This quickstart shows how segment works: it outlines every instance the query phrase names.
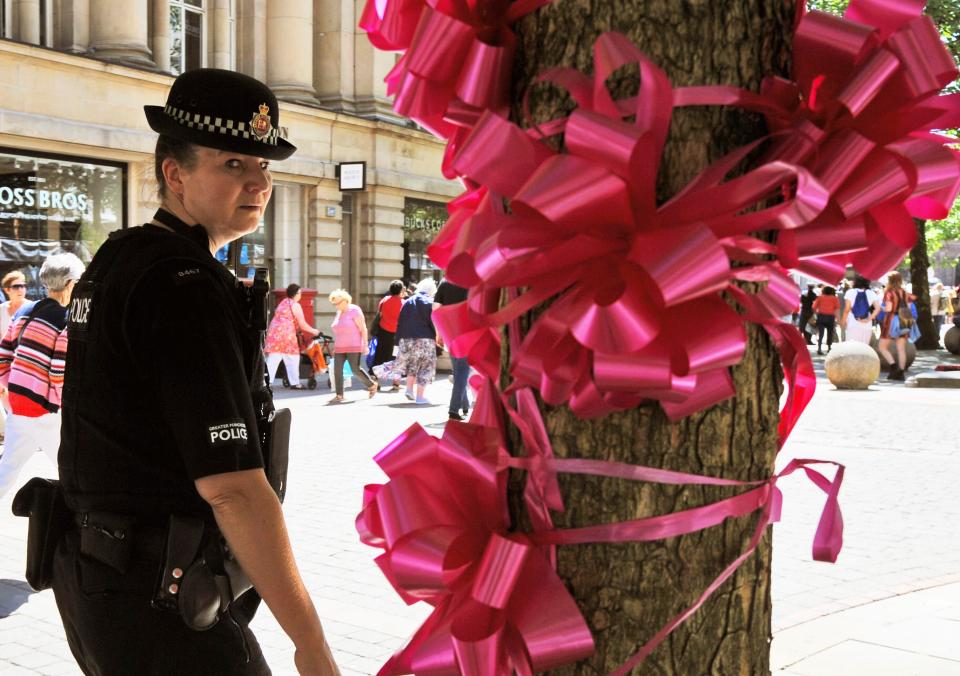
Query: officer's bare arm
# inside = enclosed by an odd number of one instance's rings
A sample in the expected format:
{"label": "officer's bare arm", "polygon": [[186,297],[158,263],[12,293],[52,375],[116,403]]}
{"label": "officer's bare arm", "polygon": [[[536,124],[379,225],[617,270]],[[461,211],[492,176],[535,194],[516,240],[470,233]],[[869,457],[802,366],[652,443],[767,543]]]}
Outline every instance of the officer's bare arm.
{"label": "officer's bare arm", "polygon": [[329,669],[322,669],[319,673],[338,674],[327,644],[319,618],[296,566],[279,502],[261,469],[211,475],[195,481],[199,495],[212,507],[217,523],[244,570],[281,626],[301,653],[320,656],[313,658],[329,663]]}

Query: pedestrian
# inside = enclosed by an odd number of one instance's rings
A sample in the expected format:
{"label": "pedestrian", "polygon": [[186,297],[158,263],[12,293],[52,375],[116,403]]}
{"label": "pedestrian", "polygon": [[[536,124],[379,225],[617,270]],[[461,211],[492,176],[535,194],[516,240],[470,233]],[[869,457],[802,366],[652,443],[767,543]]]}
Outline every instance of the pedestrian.
{"label": "pedestrian", "polygon": [[69,337],[59,467],[63,493],[73,526],[60,538],[53,564],[52,585],[70,649],[85,674],[265,675],[271,673],[249,624],[262,597],[296,647],[295,662],[300,674],[338,674],[319,619],[296,566],[278,497],[283,489],[269,482],[264,467],[277,453],[273,402],[266,386],[262,342],[266,286],[259,273],[246,286],[214,258],[220,248],[257,230],[273,190],[269,161],[285,159],[296,150],[282,135],[276,97],[263,83],[236,72],[200,68],[181,74],[173,83],[164,106],[144,106],[149,125],[159,133],[153,162],[161,204],[150,223],[114,232],[100,248],[74,292],[68,324]]}
{"label": "pedestrian", "polygon": [[360,357],[366,352],[367,338],[367,328],[362,308],[352,303],[352,296],[345,289],[337,289],[329,294],[329,300],[336,310],[332,326],[334,338],[334,367],[335,393],[332,403],[341,403],[344,399],[344,390],[343,381],[344,363],[349,362],[351,371],[362,381],[371,398],[377,393],[378,386],[368,374],[361,368]]}
{"label": "pedestrian", "polygon": [[801,331],[807,344],[812,345],[813,343],[809,323],[814,314],[813,303],[817,297],[814,284],[808,284],[806,293],[801,296],[800,301],[801,308],[798,323],[798,327]]}
{"label": "pedestrian", "polygon": [[[467,387],[470,371],[470,367],[466,357],[456,357],[451,353],[450,357],[453,371],[453,387],[448,410],[448,419],[458,421],[462,421],[469,411],[469,401]],[[434,310],[445,305],[451,305],[467,301],[467,290],[444,279],[440,284],[434,297]],[[442,338],[438,333],[437,338],[437,344],[442,347]]]}
{"label": "pedestrian", "polygon": [[[905,380],[906,364],[906,343],[910,332],[909,327],[902,326],[898,315],[901,309],[909,307],[909,303],[916,299],[903,289],[902,277],[899,272],[890,272],[883,298],[884,319],[881,323],[881,331],[878,347],[879,354],[889,366],[888,380]],[[889,349],[892,340],[895,346],[897,355],[895,360]]]}
{"label": "pedestrian", "polygon": [[292,283],[285,289],[285,297],[277,306],[267,331],[264,347],[268,380],[272,385],[282,360],[285,368],[290,389],[301,389],[299,371],[301,348],[298,334],[314,337],[321,333],[307,323],[300,302],[302,294],[300,285]]}
{"label": "pedestrian", "polygon": [[388,294],[379,301],[377,315],[374,322],[375,326],[374,336],[377,340],[377,346],[371,368],[387,362],[393,359],[393,355],[395,343],[395,335],[400,311],[403,301],[401,295],[404,289],[403,281],[395,280],[390,283]]}
{"label": "pedestrian", "polygon": [[931,307],[931,313],[934,321],[935,331],[939,343],[941,332],[946,320],[946,316],[949,303],[949,297],[941,282],[937,282],[934,287],[930,295]]}
{"label": "pedestrian", "polygon": [[425,278],[417,284],[415,293],[404,302],[399,316],[396,336],[399,341],[399,349],[394,372],[406,374],[406,384],[405,397],[421,405],[429,405],[430,401],[425,397],[425,388],[433,381],[436,369],[436,332],[432,322],[433,299],[436,292],[436,282],[431,278]]}
{"label": "pedestrian", "polygon": [[[7,300],[0,304],[0,341],[4,338],[18,311],[26,303],[26,280],[22,271],[14,270],[6,274],[0,281],[0,286]],[[0,387],[0,440],[5,436],[5,424],[8,406],[6,388]]]}
{"label": "pedestrian", "polygon": [[24,273],[18,269],[5,274],[0,283],[7,300],[0,304],[0,339],[4,338],[14,320],[14,316],[27,300],[27,287]]}
{"label": "pedestrian", "polygon": [[0,458],[0,499],[16,481],[23,466],[37,450],[45,452],[56,467],[60,436],[60,408],[64,374],[64,364],[67,346],[66,315],[74,286],[84,272],[84,264],[72,252],[48,256],[41,267],[40,281],[47,290],[47,297],[35,304],[30,313],[16,321],[0,343],[0,384],[8,394],[10,413],[7,419],[4,454]]}
{"label": "pedestrian", "polygon": [[869,345],[873,336],[873,322],[880,310],[880,297],[871,289],[869,280],[861,276],[856,276],[852,288],[845,293],[845,304],[840,324],[845,327],[845,341],[859,342]]}
{"label": "pedestrian", "polygon": [[817,337],[817,355],[823,355],[822,347],[824,332],[827,336],[827,350],[831,350],[837,315],[840,305],[835,288],[830,286],[825,286],[821,294],[813,301],[812,308],[816,314]]}

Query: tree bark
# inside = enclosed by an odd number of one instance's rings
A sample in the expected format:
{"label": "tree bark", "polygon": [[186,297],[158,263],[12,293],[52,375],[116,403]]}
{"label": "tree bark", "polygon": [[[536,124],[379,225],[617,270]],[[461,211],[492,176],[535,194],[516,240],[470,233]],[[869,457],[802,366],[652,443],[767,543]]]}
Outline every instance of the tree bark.
{"label": "tree bark", "polygon": [[912,292],[916,297],[917,321],[921,336],[916,343],[917,349],[939,349],[940,341],[932,316],[928,276],[929,261],[925,237],[925,220],[914,218],[918,234],[917,241],[910,253],[910,277]]}
{"label": "tree bark", "polygon": [[[521,21],[513,88],[514,119],[519,120],[520,102],[532,79],[549,66],[566,65],[592,73],[592,43],[604,30],[623,32],[669,75],[674,85],[715,84],[738,85],[756,91],[764,75],[788,73],[795,4],[794,0],[635,0],[631,2],[600,0],[561,0]],[[557,456],[607,459],[742,480],[766,479],[772,474],[777,445],[778,402],[783,376],[774,348],[763,330],[748,326],[749,344],[743,363],[732,369],[738,397],[677,423],[670,423],[657,405],[647,405],[595,421],[580,421],[565,407],[540,406]],[[757,521],[753,515],[692,535],[649,543],[560,547],[558,554],[559,573],[572,592],[594,634],[598,650],[592,658],[555,673],[601,674],[618,667],[675,615],[694,602],[703,590],[745,547]],[[769,674],[771,544],[767,532],[757,552],[685,623],[677,629],[641,666],[644,674]],[[558,527],[576,527],[674,512],[733,495],[730,489],[652,485],[581,476],[560,476],[567,510],[555,518]],[[767,133],[762,119],[733,109],[712,107],[676,110],[658,181],[658,199],[668,199],[705,165],[730,150]],[[545,120],[572,109],[568,96],[540,85],[531,94],[532,119]],[[636,71],[613,76],[612,90],[620,96],[635,93]],[[523,522],[516,498],[511,502],[516,520]]]}

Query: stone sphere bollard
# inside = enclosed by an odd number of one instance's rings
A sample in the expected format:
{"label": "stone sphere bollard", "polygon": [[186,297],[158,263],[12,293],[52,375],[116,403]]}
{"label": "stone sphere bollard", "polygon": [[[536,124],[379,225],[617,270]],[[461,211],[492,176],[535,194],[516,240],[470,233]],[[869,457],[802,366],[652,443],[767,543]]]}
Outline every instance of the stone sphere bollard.
{"label": "stone sphere bollard", "polygon": [[[909,368],[913,363],[917,355],[917,350],[915,346],[911,341],[906,341],[906,367]],[[888,370],[889,366],[884,359],[880,356],[878,348],[878,340],[875,335],[871,340],[870,346],[875,351],[880,361],[882,371]],[[892,340],[888,349],[893,357],[896,359],[896,348],[895,344]]]}
{"label": "stone sphere bollard", "polygon": [[952,326],[946,333],[943,339],[944,347],[950,352],[956,355],[960,355],[960,327]]}
{"label": "stone sphere bollard", "polygon": [[868,345],[853,341],[849,341],[833,345],[824,362],[826,374],[831,383],[839,389],[866,389],[877,380],[880,374],[881,359]]}

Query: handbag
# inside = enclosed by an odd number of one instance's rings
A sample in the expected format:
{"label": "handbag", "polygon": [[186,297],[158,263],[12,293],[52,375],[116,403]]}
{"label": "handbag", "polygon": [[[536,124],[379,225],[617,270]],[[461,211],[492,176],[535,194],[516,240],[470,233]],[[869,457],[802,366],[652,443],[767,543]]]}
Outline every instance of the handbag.
{"label": "handbag", "polygon": [[898,297],[897,315],[899,319],[900,330],[906,332],[916,323],[908,301],[903,293],[901,292]]}
{"label": "handbag", "polygon": [[291,315],[291,319],[295,328],[297,342],[300,353],[305,353],[312,343],[312,339],[310,338],[302,331],[298,327],[295,315],[292,311],[292,302],[288,307]]}
{"label": "handbag", "polygon": [[54,554],[58,543],[70,525],[72,515],[66,506],[59,481],[34,477],[17,492],[13,500],[12,511],[15,516],[29,517],[27,546],[26,579],[31,588],[37,591],[48,589],[52,584]]}

